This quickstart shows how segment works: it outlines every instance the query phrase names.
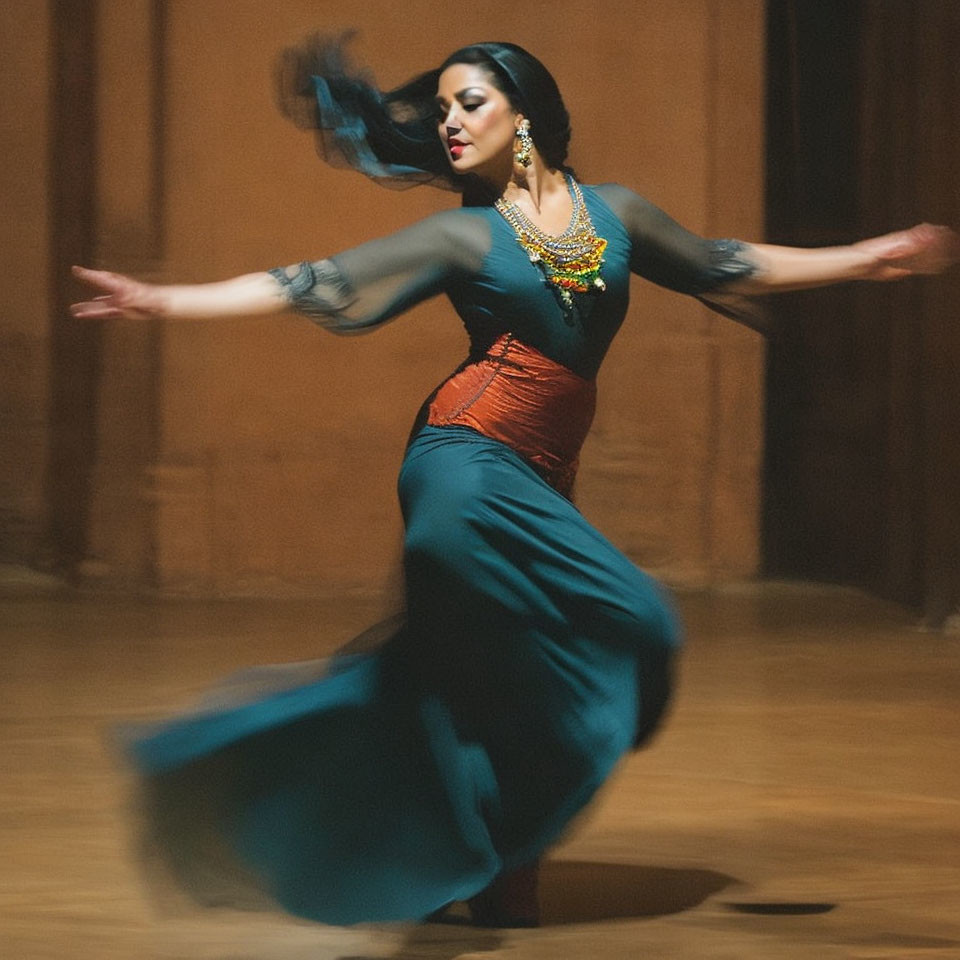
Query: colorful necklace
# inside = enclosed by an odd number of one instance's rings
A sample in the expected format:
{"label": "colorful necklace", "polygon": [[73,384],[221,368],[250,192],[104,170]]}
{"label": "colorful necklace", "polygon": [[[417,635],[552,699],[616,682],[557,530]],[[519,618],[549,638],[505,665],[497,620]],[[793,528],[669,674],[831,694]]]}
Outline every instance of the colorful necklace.
{"label": "colorful necklace", "polygon": [[545,233],[515,205],[499,198],[494,206],[513,229],[531,261],[543,271],[546,282],[555,286],[567,317],[576,312],[573,293],[601,292],[607,288],[600,274],[607,241],[597,236],[578,183],[567,173],[567,183],[573,203],[573,212],[569,226],[561,235],[555,237]]}

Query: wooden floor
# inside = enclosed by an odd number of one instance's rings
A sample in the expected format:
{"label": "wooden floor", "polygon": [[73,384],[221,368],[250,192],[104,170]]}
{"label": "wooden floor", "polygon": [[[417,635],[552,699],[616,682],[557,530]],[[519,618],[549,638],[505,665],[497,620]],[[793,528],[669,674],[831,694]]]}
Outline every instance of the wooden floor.
{"label": "wooden floor", "polygon": [[375,597],[334,602],[169,602],[80,596],[8,585],[0,590],[0,958],[74,960],[326,960],[335,958],[573,960],[580,958],[682,958],[686,960],[960,959],[960,637],[918,631],[908,614],[850,592],[771,585],[680,598],[690,632],[679,698],[664,731],[649,749],[631,758],[544,870],[545,926],[531,931],[482,931],[459,925],[340,930],[273,916],[220,912],[160,913],[142,887],[129,844],[132,823],[125,809],[126,782],[106,743],[113,722],[181,705],[210,681],[242,665],[322,656],[357,632],[382,605]]}

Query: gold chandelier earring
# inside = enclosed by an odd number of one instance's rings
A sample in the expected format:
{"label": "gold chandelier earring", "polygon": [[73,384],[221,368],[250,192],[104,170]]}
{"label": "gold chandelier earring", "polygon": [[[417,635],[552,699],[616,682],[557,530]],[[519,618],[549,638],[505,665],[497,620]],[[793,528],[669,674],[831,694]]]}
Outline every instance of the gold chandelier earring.
{"label": "gold chandelier earring", "polygon": [[516,128],[517,148],[514,154],[515,163],[524,168],[529,167],[532,161],[533,138],[530,134],[530,121],[527,119],[523,119]]}

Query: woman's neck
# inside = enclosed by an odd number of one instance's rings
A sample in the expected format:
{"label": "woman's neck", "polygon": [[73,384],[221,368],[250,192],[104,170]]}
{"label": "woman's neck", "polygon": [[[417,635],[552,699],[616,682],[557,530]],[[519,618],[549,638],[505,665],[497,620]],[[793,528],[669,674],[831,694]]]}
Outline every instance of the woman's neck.
{"label": "woman's neck", "polygon": [[567,196],[566,177],[564,171],[548,167],[538,153],[534,152],[531,164],[524,169],[514,163],[512,153],[499,163],[496,170],[488,170],[474,174],[464,192],[466,202],[470,205],[491,205],[501,198],[536,214],[557,195]]}
{"label": "woman's neck", "polygon": [[531,210],[538,214],[558,195],[567,196],[566,176],[563,171],[548,168],[536,157],[529,167],[525,168],[520,176],[511,176],[499,195],[506,201]]}

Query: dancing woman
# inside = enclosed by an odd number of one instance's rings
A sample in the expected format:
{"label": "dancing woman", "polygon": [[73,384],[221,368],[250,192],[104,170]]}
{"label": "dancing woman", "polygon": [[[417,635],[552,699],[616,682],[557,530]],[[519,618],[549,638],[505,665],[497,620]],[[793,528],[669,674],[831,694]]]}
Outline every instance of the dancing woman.
{"label": "dancing woman", "polygon": [[536,922],[532,899],[518,903],[510,877],[523,877],[608,776],[620,757],[652,733],[667,699],[678,625],[660,588],[587,523],[570,500],[578,453],[593,417],[596,373],[627,309],[630,273],[695,296],[751,295],[851,280],[884,280],[941,270],[957,258],[957,238],[947,229],[925,225],[844,247],[805,250],[695,237],[629,188],[581,184],[566,164],[570,122],[555,82],[539,61],[511,43],[480,43],[455,52],[439,67],[386,94],[345,62],[339,45],[321,42],[287,53],[281,74],[285,110],[295,121],[317,128],[327,157],[389,184],[430,183],[462,191],[464,205],[334,256],[203,285],[151,285],[105,271],[75,269],[100,295],[73,308],[77,318],[201,318],[297,311],[336,333],[369,331],[429,296],[445,293],[470,335],[470,356],[423,404],[398,479],[405,531],[406,615],[404,625],[375,653],[336,657],[321,678],[230,706],[208,709],[138,733],[129,750],[143,777],[154,831],[180,881],[204,900],[236,903],[240,888],[257,891],[297,914],[330,923],[423,918],[454,900],[472,898],[480,923]]}

